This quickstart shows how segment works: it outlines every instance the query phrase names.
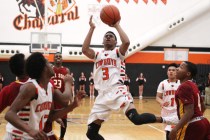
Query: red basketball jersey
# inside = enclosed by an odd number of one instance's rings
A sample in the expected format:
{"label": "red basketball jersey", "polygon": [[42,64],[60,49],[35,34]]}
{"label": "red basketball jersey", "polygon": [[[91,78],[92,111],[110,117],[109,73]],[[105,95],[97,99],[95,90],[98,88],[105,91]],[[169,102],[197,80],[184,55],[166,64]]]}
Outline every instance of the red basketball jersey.
{"label": "red basketball jersey", "polygon": [[[66,67],[60,66],[62,67],[58,67],[60,68],[54,66],[53,68],[55,75],[51,78],[54,82],[54,86],[57,90],[58,89],[63,93],[65,88],[64,77],[68,72]],[[59,109],[63,108],[59,103],[55,102],[54,101],[55,109]],[[66,117],[65,115],[64,118]]]}
{"label": "red basketball jersey", "polygon": [[182,117],[184,113],[184,105],[190,104],[194,104],[194,114],[192,118],[199,117],[197,116],[202,116],[203,114],[201,110],[201,105],[200,103],[202,102],[202,98],[200,98],[199,90],[198,89],[196,85],[196,84],[191,81],[187,81],[185,82],[179,86],[175,95],[175,97],[177,105],[177,110],[179,119],[182,118]]}
{"label": "red basketball jersey", "polygon": [[55,74],[52,78],[52,79],[54,82],[54,86],[62,92],[64,92],[64,86],[65,88],[64,80],[63,80],[65,75],[68,73],[67,68],[62,66],[58,68],[57,67],[53,67],[53,71],[54,69]]}
{"label": "red basketball jersey", "polygon": [[184,111],[184,105],[191,104],[195,105],[194,106],[194,113],[191,119],[191,121],[186,124],[180,129],[178,130],[177,135],[177,140],[209,140],[210,132],[209,130],[210,126],[208,120],[205,118],[203,118],[203,114],[201,110],[201,103],[203,102],[201,97],[200,99],[200,96],[199,91],[196,85],[196,84],[191,81],[186,81],[180,85],[175,95],[175,97],[177,105],[177,110],[179,119],[181,119],[183,116],[185,112]]}
{"label": "red basketball jersey", "polygon": [[27,77],[26,79],[22,80],[21,81],[17,80],[11,83],[7,86],[4,87],[0,93],[0,113],[8,106],[10,106],[13,102],[17,96],[19,92],[20,86],[24,84],[28,79]]}

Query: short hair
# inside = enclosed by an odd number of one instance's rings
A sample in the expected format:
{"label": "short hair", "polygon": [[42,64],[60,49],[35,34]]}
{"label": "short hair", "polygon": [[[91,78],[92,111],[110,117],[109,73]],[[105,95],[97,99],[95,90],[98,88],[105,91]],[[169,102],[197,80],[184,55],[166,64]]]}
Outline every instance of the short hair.
{"label": "short hair", "polygon": [[61,56],[61,52],[57,52],[53,55],[60,54]]}
{"label": "short hair", "polygon": [[9,63],[9,67],[11,72],[16,76],[17,76],[17,77],[25,74],[25,55],[21,53],[17,53],[19,54],[16,54],[11,57],[10,56]]}
{"label": "short hair", "polygon": [[191,62],[187,61],[183,61],[187,64],[187,68],[190,73],[191,71],[191,76],[192,78],[196,76],[197,72],[197,68],[195,64]]}
{"label": "short hair", "polygon": [[110,31],[109,31],[105,33],[105,36],[108,32],[109,33],[113,34],[116,41],[117,41],[117,38],[114,32]]}
{"label": "short hair", "polygon": [[54,59],[56,55],[61,55],[62,56],[61,52],[56,52],[54,55]]}
{"label": "short hair", "polygon": [[32,53],[28,58],[26,61],[26,72],[29,76],[30,77],[33,79],[37,79],[37,80],[41,78],[41,75],[46,65],[47,60],[45,58],[40,52],[34,52],[36,53]]}
{"label": "short hair", "polygon": [[175,63],[170,63],[167,68],[172,67],[178,68],[177,67],[179,66]]}

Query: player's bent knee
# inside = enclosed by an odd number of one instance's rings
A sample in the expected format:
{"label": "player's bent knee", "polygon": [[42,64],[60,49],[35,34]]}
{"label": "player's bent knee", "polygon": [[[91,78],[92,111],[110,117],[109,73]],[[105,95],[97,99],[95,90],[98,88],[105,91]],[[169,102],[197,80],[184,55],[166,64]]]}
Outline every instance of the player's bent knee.
{"label": "player's bent knee", "polygon": [[129,119],[129,120],[135,124],[136,125],[140,125],[149,123],[153,123],[156,122],[156,118],[154,114],[147,113],[139,114],[137,113],[136,109],[133,109],[129,110],[126,114],[126,115]]}
{"label": "player's bent knee", "polygon": [[99,134],[98,133],[101,126],[97,124],[93,123],[92,123],[88,125],[88,132],[87,130],[86,136],[91,140],[104,140],[104,138]]}
{"label": "player's bent knee", "polygon": [[93,133],[91,133],[87,132],[86,135],[90,140],[106,140],[99,134],[94,135]]}

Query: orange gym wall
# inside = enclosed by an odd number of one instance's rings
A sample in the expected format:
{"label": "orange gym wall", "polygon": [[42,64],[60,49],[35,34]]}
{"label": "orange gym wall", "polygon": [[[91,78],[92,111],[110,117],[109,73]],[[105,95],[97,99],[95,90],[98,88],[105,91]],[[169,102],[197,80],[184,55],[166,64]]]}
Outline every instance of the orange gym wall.
{"label": "orange gym wall", "polygon": [[[175,61],[164,61],[164,53],[162,52],[139,52],[135,53],[135,54],[131,56],[126,59],[126,63],[144,63],[161,64],[165,63],[167,64]],[[195,53],[189,53],[188,57],[189,59],[187,60],[197,64],[210,64],[210,52],[209,54]]]}

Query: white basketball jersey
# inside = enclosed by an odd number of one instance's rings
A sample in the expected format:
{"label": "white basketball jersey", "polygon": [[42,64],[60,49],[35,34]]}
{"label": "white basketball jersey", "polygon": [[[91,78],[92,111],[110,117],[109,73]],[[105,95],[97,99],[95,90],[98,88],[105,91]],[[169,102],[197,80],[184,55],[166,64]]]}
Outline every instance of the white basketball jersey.
{"label": "white basketball jersey", "polygon": [[158,93],[162,93],[162,98],[164,102],[169,102],[169,106],[165,107],[164,105],[162,109],[164,109],[168,111],[174,111],[172,110],[176,111],[175,93],[177,89],[180,84],[180,81],[178,80],[175,82],[169,82],[167,78],[166,80],[163,80],[159,85],[157,91]]}
{"label": "white basketball jersey", "polygon": [[[49,114],[51,108],[53,96],[52,95],[53,91],[53,87],[51,83],[49,82],[48,84],[47,91],[41,87],[40,86],[34,79],[32,79],[27,82],[31,82],[34,84],[37,89],[37,93],[38,95],[37,99],[33,99],[30,103],[22,108],[17,114],[21,120],[22,120],[32,128],[36,130],[43,130],[44,126]],[[22,137],[31,139],[31,137],[26,133],[19,130],[9,123],[8,123],[6,127],[6,131],[8,132]]]}
{"label": "white basketball jersey", "polygon": [[98,90],[102,90],[102,91],[110,88],[114,85],[120,83],[118,84],[123,84],[123,82],[125,75],[125,69],[124,56],[121,55],[118,49],[119,48],[116,48],[112,50],[104,50],[100,52],[96,52],[94,67],[93,73],[94,75],[94,80],[95,88]]}

